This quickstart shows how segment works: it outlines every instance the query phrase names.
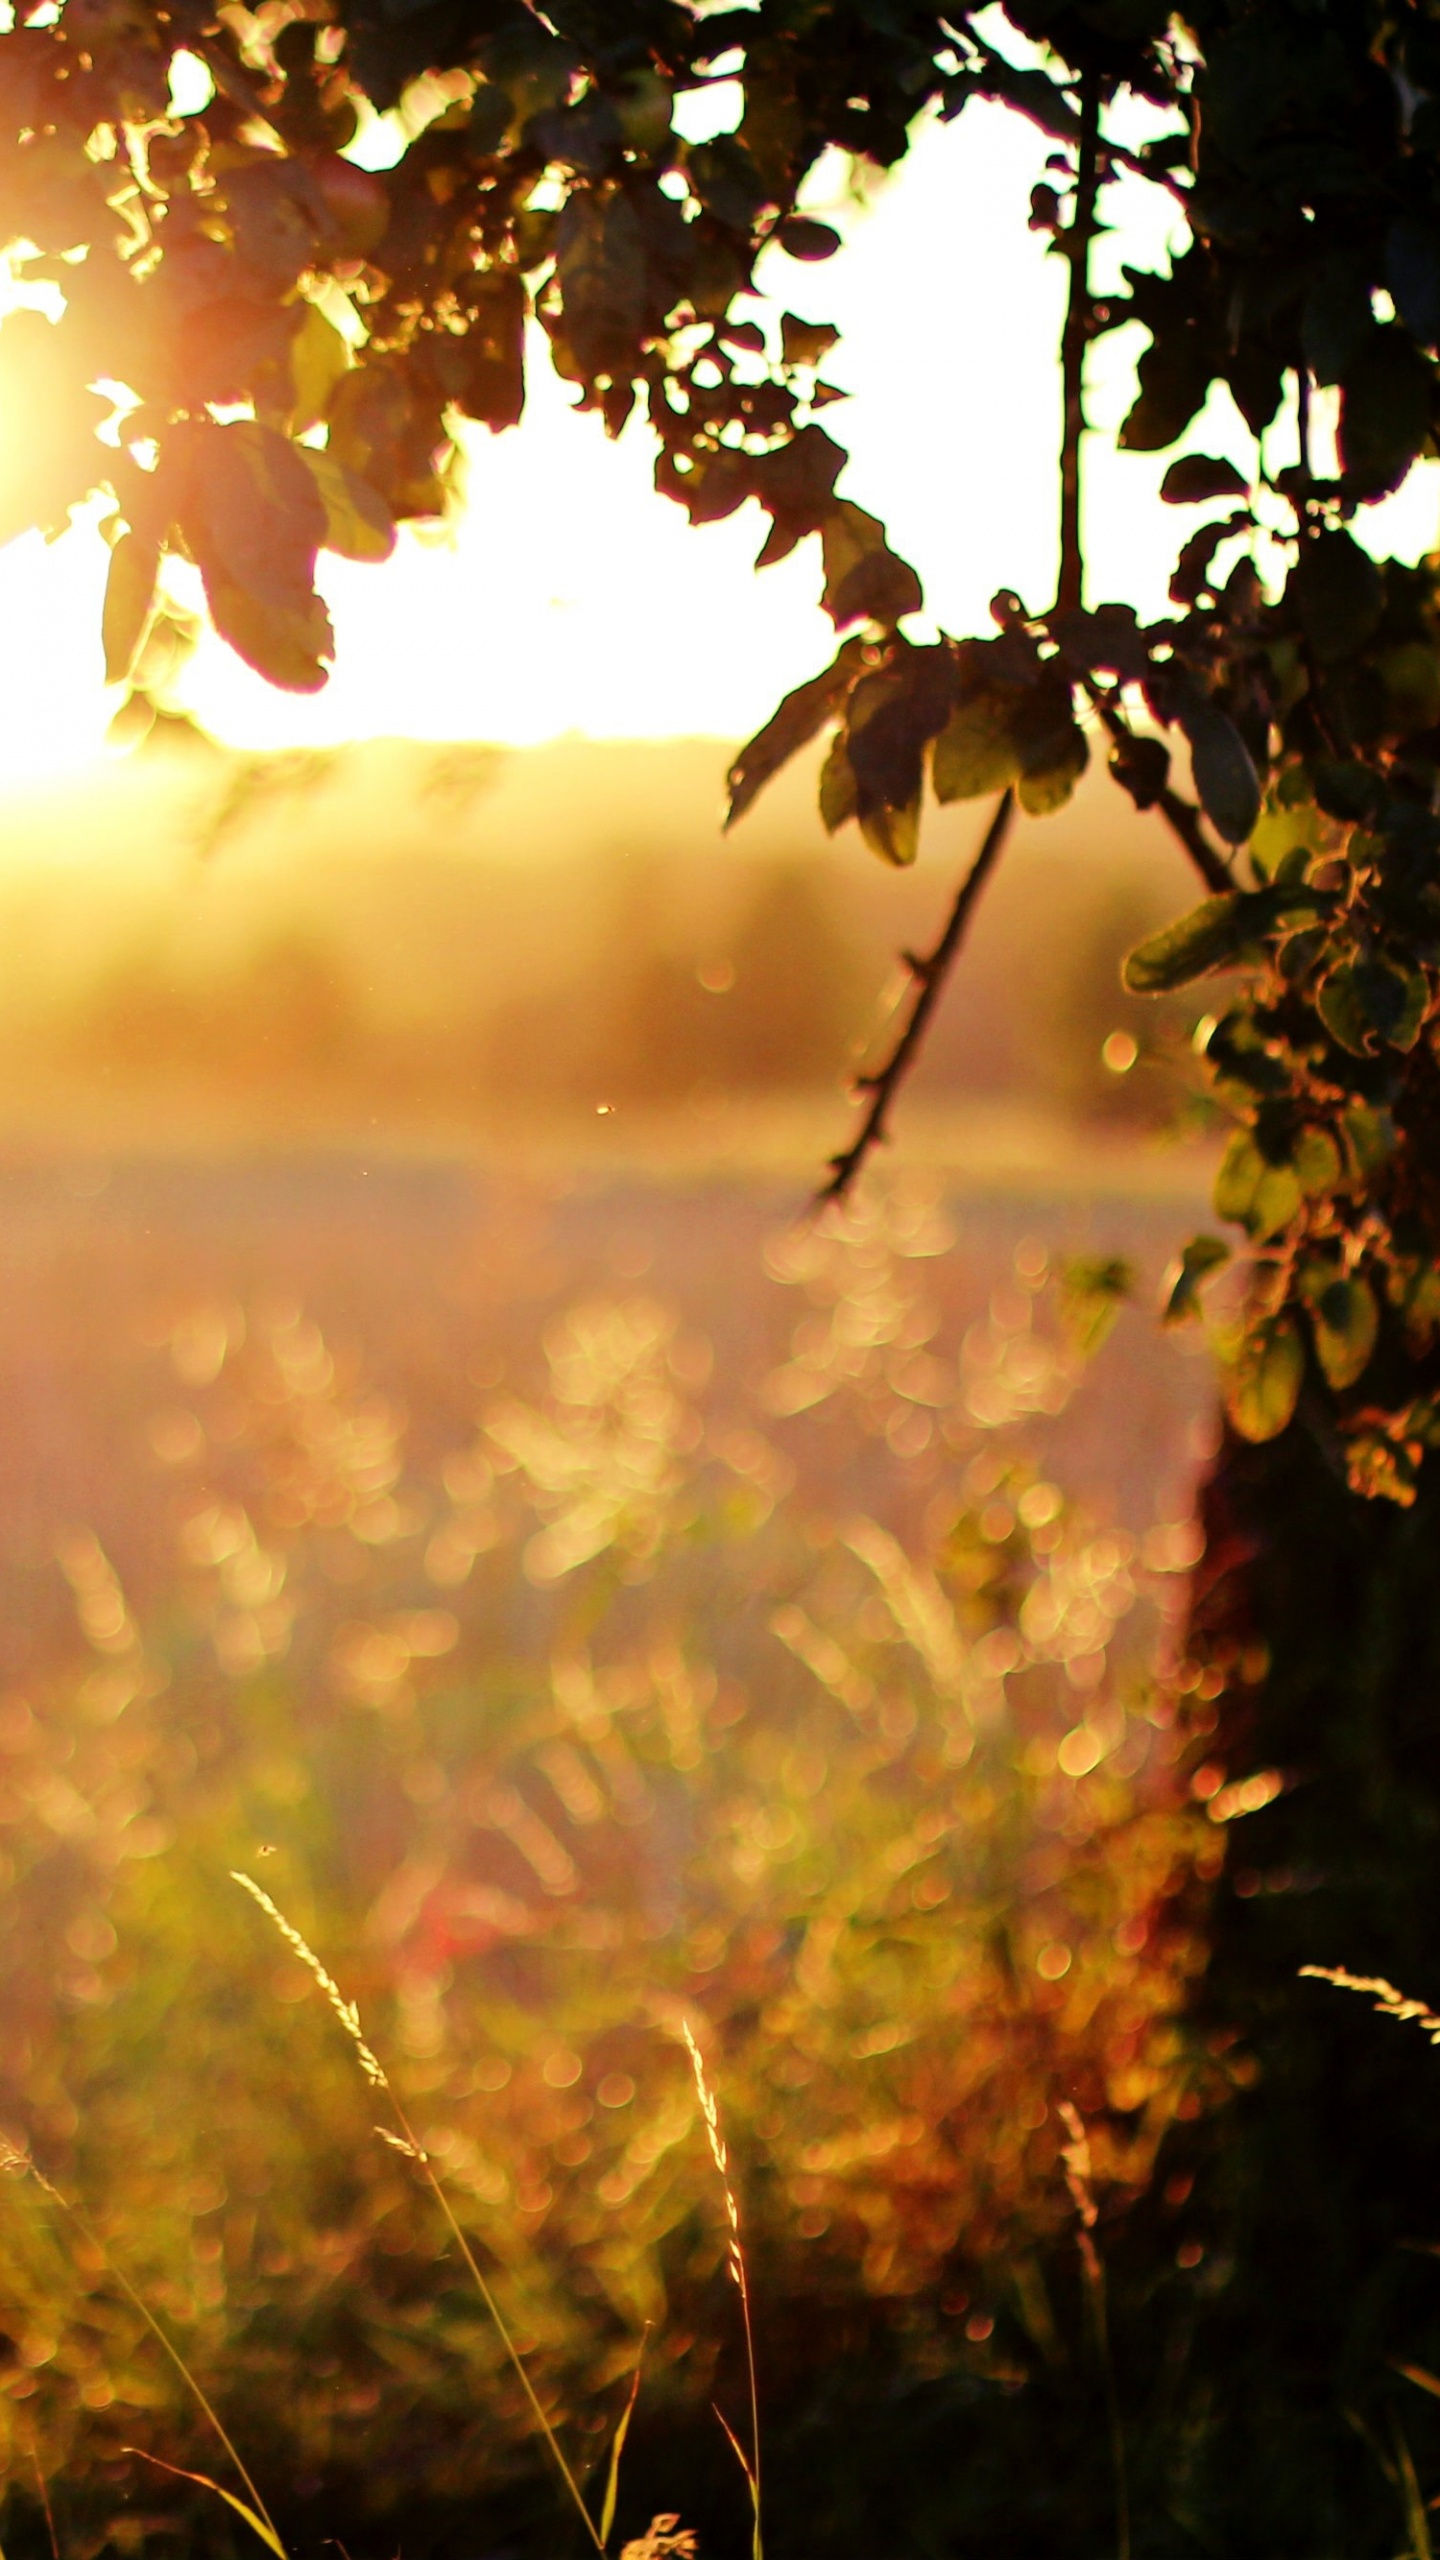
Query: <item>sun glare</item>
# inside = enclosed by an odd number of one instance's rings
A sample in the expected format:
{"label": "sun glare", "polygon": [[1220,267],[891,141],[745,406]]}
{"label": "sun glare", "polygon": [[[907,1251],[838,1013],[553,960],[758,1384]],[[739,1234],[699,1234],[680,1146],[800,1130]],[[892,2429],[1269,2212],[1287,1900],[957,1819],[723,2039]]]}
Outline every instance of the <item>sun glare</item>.
{"label": "sun glare", "polygon": [[[577,417],[538,340],[524,426],[500,437],[470,432],[464,504],[447,528],[404,528],[395,558],[382,570],[323,558],[320,573],[337,631],[337,668],[320,697],[278,695],[216,639],[205,638],[186,677],[185,705],[221,739],[257,748],[325,744],[378,733],[530,743],[574,730],[596,736],[741,735],[832,651],[811,543],[757,581],[752,566],[763,528],[752,510],[698,534],[652,490],[652,442],[639,415],[614,446],[593,416]],[[825,207],[849,234],[841,257],[818,268],[767,252],[761,281],[782,307],[839,323],[843,336],[830,370],[853,398],[835,413],[852,458],[841,487],[887,520],[896,546],[922,568],[932,615],[951,632],[986,628],[989,597],[1004,583],[1039,601],[1054,585],[1056,542],[1051,495],[1058,417],[1057,345],[1064,272],[1024,220],[1044,141],[1000,108],[972,107],[961,125],[922,132],[907,165],[869,203]],[[97,630],[106,551],[92,514],[52,546],[26,535],[0,556],[1,785],[76,772],[100,756],[115,699],[105,691]],[[1118,454],[1102,434],[1091,445],[1087,532],[1092,592],[1162,613],[1175,520],[1157,499],[1163,458]],[[1435,469],[1429,466],[1366,524],[1371,547],[1415,557],[1436,539]],[[1125,412],[1140,335],[1130,330],[1102,343],[1091,366],[1091,422],[1111,429]],[[1169,244],[1168,206],[1134,180],[1121,180],[1125,255],[1159,260]],[[1216,393],[1187,441],[1248,460],[1244,428]]]}

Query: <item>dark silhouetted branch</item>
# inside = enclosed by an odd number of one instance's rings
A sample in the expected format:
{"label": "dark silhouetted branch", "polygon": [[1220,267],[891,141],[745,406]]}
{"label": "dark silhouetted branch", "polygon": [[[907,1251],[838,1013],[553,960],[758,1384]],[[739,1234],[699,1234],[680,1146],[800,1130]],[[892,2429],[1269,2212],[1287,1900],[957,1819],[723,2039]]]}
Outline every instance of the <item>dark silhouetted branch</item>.
{"label": "dark silhouetted branch", "polygon": [[892,1103],[914,1061],[950,969],[959,952],[974,907],[1003,846],[1014,811],[1014,789],[1004,791],[974,862],[959,889],[943,933],[929,955],[904,954],[913,981],[913,997],[905,1022],[883,1066],[856,1079],[856,1094],[870,1099],[853,1143],[830,1160],[830,1177],[817,1196],[816,1207],[845,1198],[871,1151],[888,1139],[887,1117]]}
{"label": "dark silhouetted branch", "polygon": [[[1235,889],[1235,881],[1225,860],[1204,834],[1199,809],[1167,786],[1161,791],[1155,803],[1212,894],[1225,894]],[[1118,742],[1130,741],[1133,733],[1112,700],[1100,697],[1093,687],[1090,692],[1105,730]]]}
{"label": "dark silhouetted branch", "polygon": [[1100,170],[1099,120],[1100,112],[1099,81],[1095,72],[1087,72],[1081,83],[1075,202],[1071,224],[1061,239],[1070,264],[1069,292],[1061,346],[1063,429],[1060,474],[1060,561],[1056,600],[1056,611],[1076,611],[1082,607],[1084,568],[1081,519],[1081,459],[1085,422],[1083,400],[1085,359],[1091,335],[1090,251],[1096,228]]}

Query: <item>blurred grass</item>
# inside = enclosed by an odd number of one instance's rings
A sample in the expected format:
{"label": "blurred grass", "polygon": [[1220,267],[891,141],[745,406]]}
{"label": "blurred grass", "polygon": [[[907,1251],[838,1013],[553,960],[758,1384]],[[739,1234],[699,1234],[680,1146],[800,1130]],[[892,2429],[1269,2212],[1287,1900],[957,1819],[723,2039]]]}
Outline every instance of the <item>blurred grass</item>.
{"label": "blurred grass", "polygon": [[[681,2025],[703,2019],[746,2217],[763,2392],[802,2439],[852,2365],[902,2392],[1049,2389],[1068,2314],[1047,2296],[1041,2254],[1069,2225],[1061,2100],[1086,2120],[1104,2219],[1144,2183],[1160,2137],[1244,2066],[1190,2046],[1177,2024],[1221,1836],[1176,1783],[1176,1600],[1190,1553],[1173,1449],[1147,1460],[1160,1517],[1090,1516],[1051,1468],[1075,1413],[1140,1374],[1128,1319],[1084,1378],[1034,1237],[959,1305],[938,1188],[916,1182],[862,1203],[842,1229],[774,1238],[764,1308],[712,1301],[714,1340],[653,1279],[567,1291],[553,1227],[493,1240],[530,1329],[496,1362],[478,1288],[369,1346],[270,1284],[187,1296],[172,1233],[150,1247],[142,1348],[101,1347],[129,1467],[66,1465],[29,1507],[30,1579],[49,1596],[13,1617],[0,1726],[6,1988],[0,1998],[3,2122],[76,2197],[199,2373],[283,2522],[370,2535],[483,2494],[498,2518],[535,2473],[526,2405],[401,2159],[377,2149],[366,2099],[301,1967],[258,1940],[227,1871],[251,1866],[362,2007],[578,2468],[613,2430],[645,2322],[655,2331],[633,2447],[639,2498],[710,2396],[743,2413],[734,2298]],[[9,2478],[48,2471],[67,2552],[142,2541],[182,2512],[119,2449],[131,2441],[181,2463],[209,2454],[138,2321],[83,2247],[66,2251],[25,2184],[0,2189],[1,2410]],[[384,1374],[403,1349],[409,1411]]]}

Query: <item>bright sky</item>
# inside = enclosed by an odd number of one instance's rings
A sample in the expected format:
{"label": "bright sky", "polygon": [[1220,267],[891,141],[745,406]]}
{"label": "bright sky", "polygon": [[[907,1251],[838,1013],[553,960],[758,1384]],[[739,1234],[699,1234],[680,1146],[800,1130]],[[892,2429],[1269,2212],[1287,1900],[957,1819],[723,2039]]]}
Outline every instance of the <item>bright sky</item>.
{"label": "bright sky", "polygon": [[[820,566],[814,541],[757,579],[751,566],[764,527],[753,511],[699,532],[651,487],[652,446],[640,419],[612,446],[594,417],[574,417],[540,346],[523,428],[497,438],[475,431],[464,518],[441,535],[404,529],[396,557],[382,569],[322,558],[321,575],[337,628],[338,666],[325,694],[306,700],[275,694],[218,642],[205,642],[186,680],[188,705],[221,738],[252,747],[322,744],[378,733],[527,743],[572,730],[598,736],[745,735],[785,690],[827,662],[835,638],[815,602]],[[923,573],[931,612],[952,633],[988,628],[988,598],[1006,584],[1037,605],[1053,592],[1061,266],[1026,228],[1029,194],[1048,146],[1020,120],[983,105],[921,135],[910,160],[868,211],[846,216],[847,247],[827,266],[800,266],[771,251],[765,284],[793,310],[837,321],[844,334],[828,369],[855,397],[829,416],[853,456],[841,488],[887,521],[894,543]],[[27,535],[0,556],[0,786],[72,773],[96,759],[115,700],[103,688],[97,632],[106,553],[93,527],[78,527],[51,548]],[[1102,434],[1089,447],[1088,536],[1092,601],[1118,597],[1159,613],[1182,519],[1157,501],[1161,461],[1109,452]],[[1371,547],[1417,557],[1440,533],[1440,466],[1425,466],[1367,525]],[[1128,179],[1110,195],[1108,257],[1158,263],[1167,243],[1166,199]],[[1113,427],[1127,406],[1141,333],[1127,332],[1095,351],[1089,408],[1095,426]],[[1227,400],[1217,399],[1186,442],[1248,460],[1248,440]]]}

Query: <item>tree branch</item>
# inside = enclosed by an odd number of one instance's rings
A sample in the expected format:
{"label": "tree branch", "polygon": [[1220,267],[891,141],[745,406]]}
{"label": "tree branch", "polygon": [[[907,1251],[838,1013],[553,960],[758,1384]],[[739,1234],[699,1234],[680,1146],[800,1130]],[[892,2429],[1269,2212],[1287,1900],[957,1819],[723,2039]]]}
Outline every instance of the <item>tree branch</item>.
{"label": "tree branch", "polygon": [[[1167,786],[1160,792],[1155,803],[1212,894],[1227,894],[1235,888],[1234,878],[1224,859],[1204,835],[1199,809]],[[1100,698],[1093,687],[1090,694],[1106,732],[1118,742],[1129,742],[1133,736],[1124,717],[1112,701]]]}
{"label": "tree branch", "polygon": [[1082,608],[1084,569],[1081,518],[1081,451],[1085,425],[1083,400],[1085,359],[1091,332],[1090,251],[1096,228],[1100,170],[1100,92],[1097,74],[1088,71],[1082,78],[1074,213],[1063,243],[1070,265],[1070,283],[1061,346],[1063,421],[1061,461],[1060,563],[1056,599],[1057,613]]}
{"label": "tree branch", "polygon": [[887,1117],[892,1101],[914,1062],[929,1019],[962,944],[973,908],[1000,853],[1014,813],[1014,791],[1008,788],[1001,797],[976,858],[959,889],[943,933],[929,955],[905,954],[915,990],[908,1016],[887,1060],[880,1068],[857,1079],[855,1093],[871,1097],[859,1130],[849,1147],[830,1159],[830,1177],[817,1195],[816,1207],[845,1198],[871,1151],[888,1139]]}

